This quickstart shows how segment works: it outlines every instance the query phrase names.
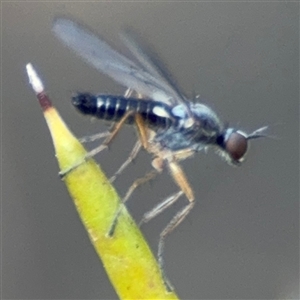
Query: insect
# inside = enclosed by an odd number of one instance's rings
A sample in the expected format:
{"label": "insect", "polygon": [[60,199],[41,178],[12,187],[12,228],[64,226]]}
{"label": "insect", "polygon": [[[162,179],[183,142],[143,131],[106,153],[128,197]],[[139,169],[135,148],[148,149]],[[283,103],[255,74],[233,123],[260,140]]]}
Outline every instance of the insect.
{"label": "insect", "polygon": [[[67,46],[89,64],[101,72],[109,76],[128,89],[125,95],[78,93],[71,98],[73,104],[81,113],[117,123],[111,133],[105,134],[106,140],[98,147],[88,154],[92,156],[104,149],[113,139],[123,124],[135,124],[139,133],[139,138],[128,158],[114,176],[113,181],[136,156],[142,146],[153,156],[152,164],[154,170],[141,179],[135,181],[123,199],[123,204],[127,201],[136,187],[157,175],[167,168],[180,190],[173,194],[144,215],[142,222],[147,222],[159,214],[183,195],[187,198],[188,202],[171,220],[160,235],[158,247],[158,258],[162,273],[167,283],[163,266],[163,252],[165,239],[185,218],[194,206],[195,200],[194,193],[183,170],[179,165],[180,161],[192,156],[197,152],[209,148],[214,148],[229,164],[240,165],[246,155],[249,140],[264,137],[264,132],[267,127],[260,128],[249,134],[237,129],[229,127],[221,122],[215,113],[206,105],[190,101],[184,96],[162,68],[148,56],[130,35],[124,35],[123,40],[138,62],[133,62],[113,49],[105,42],[87,28],[71,20],[63,18],[59,18],[54,21],[53,28],[55,35]],[[121,207],[116,214],[109,233],[113,236]]]}

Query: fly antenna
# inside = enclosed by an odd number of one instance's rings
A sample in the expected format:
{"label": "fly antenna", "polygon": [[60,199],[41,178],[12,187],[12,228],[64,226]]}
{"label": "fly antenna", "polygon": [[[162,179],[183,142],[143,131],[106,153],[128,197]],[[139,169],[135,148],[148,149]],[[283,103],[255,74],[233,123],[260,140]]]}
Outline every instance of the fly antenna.
{"label": "fly antenna", "polygon": [[265,132],[268,128],[270,126],[266,126],[262,127],[254,131],[248,135],[247,136],[247,140],[252,139],[263,137],[269,137]]}

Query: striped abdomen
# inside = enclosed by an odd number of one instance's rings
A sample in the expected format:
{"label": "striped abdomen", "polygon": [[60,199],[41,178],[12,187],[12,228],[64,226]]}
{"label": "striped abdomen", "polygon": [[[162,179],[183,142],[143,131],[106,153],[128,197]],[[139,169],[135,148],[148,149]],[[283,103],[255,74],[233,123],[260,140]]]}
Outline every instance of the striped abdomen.
{"label": "striped abdomen", "polygon": [[109,121],[116,122],[120,121],[127,112],[133,112],[133,114],[127,118],[126,123],[130,124],[134,123],[134,114],[140,114],[147,125],[153,129],[168,128],[171,126],[177,125],[177,119],[172,116],[170,107],[164,103],[141,99],[131,98],[125,98],[124,96],[104,95],[95,95],[88,93],[79,93],[72,97],[72,103],[81,113],[96,117],[97,118]]}

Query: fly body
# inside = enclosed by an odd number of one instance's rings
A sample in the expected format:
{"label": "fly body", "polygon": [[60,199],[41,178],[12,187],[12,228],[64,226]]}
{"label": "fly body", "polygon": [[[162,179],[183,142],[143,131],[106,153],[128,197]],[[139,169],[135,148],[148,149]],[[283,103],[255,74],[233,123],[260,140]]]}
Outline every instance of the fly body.
{"label": "fly body", "polygon": [[[171,107],[162,102],[157,102],[147,99],[140,100],[140,99],[126,97],[121,95],[117,96],[113,95],[107,95],[103,94],[95,95],[88,93],[78,93],[72,97],[72,104],[82,113],[107,121],[118,122],[129,112],[134,112],[134,114],[139,114],[143,119],[146,125],[153,130],[163,129],[164,130],[170,127],[177,127],[178,125],[179,118],[172,116]],[[134,124],[134,116],[133,114],[124,120],[128,124]]]}
{"label": "fly body", "polygon": [[[268,127],[263,127],[249,134],[238,129],[225,126],[214,112],[206,105],[189,101],[166,74],[168,74],[145,53],[132,36],[126,34],[122,36],[124,43],[136,59],[135,63],[113,49],[107,43],[85,27],[71,20],[63,18],[59,18],[54,21],[53,32],[62,42],[94,68],[107,75],[128,89],[124,96],[83,93],[74,95],[72,100],[73,104],[81,113],[116,123],[113,130],[101,146],[91,151],[90,156],[94,155],[104,149],[113,139],[123,124],[135,124],[139,133],[139,138],[129,157],[115,174],[113,181],[135,157],[142,145],[153,157],[152,165],[154,170],[141,179],[136,180],[132,185],[123,199],[124,204],[137,186],[151,179],[165,168],[168,168],[179,190],[143,216],[142,222],[147,222],[159,214],[177,200],[180,196],[185,195],[189,203],[175,215],[160,235],[158,250],[158,259],[163,273],[163,251],[165,237],[186,217],[193,207],[195,198],[186,176],[178,162],[206,148],[214,148],[230,164],[239,165],[243,160],[248,149],[249,140],[265,136],[263,131]],[[109,234],[113,236],[122,207],[116,212]],[[171,288],[165,276],[166,285]]]}

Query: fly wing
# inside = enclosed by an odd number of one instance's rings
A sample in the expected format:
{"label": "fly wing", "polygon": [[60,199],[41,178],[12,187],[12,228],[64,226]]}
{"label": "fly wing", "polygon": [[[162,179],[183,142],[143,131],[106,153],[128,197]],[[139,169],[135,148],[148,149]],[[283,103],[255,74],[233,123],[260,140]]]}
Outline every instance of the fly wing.
{"label": "fly wing", "polygon": [[171,100],[174,105],[183,104],[188,109],[185,98],[178,88],[175,81],[171,77],[169,73],[164,66],[158,59],[157,55],[151,49],[143,47],[137,42],[137,38],[132,31],[127,30],[122,32],[120,36],[122,40],[127,47],[138,61],[145,71],[152,75],[156,82],[166,91],[173,96]]}
{"label": "fly wing", "polygon": [[132,89],[139,93],[156,101],[160,101],[170,105],[178,104],[178,96],[176,91],[171,89],[168,85],[163,84],[154,76],[130,60],[113,49],[105,42],[92,32],[86,28],[71,20],[63,18],[59,18],[54,21],[52,30],[57,37],[67,46],[92,66],[103,73],[106,74],[124,86]]}

